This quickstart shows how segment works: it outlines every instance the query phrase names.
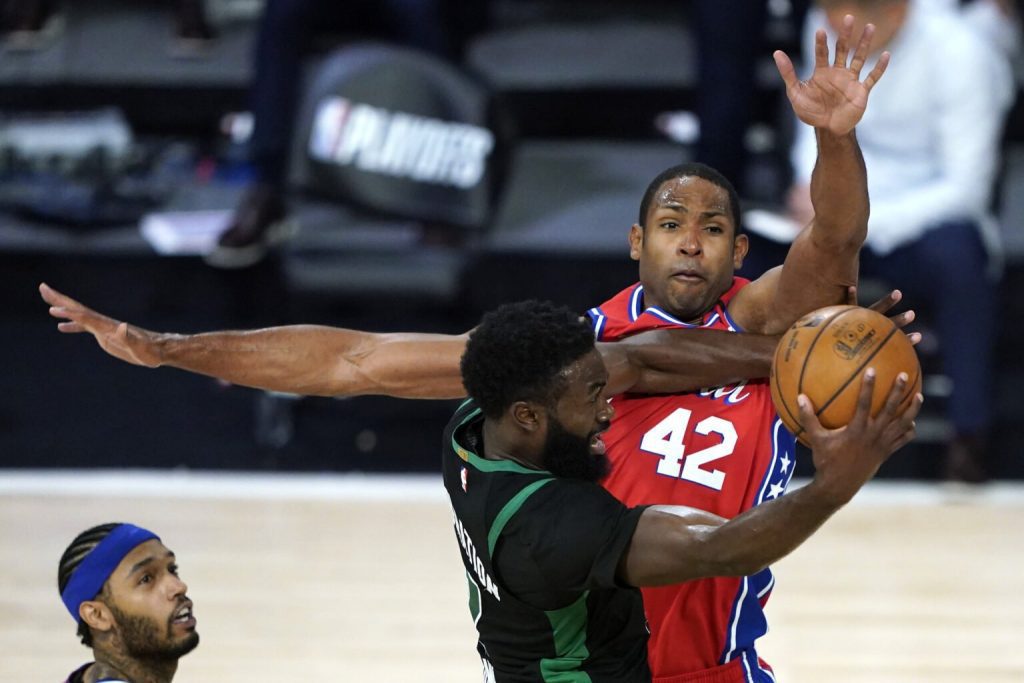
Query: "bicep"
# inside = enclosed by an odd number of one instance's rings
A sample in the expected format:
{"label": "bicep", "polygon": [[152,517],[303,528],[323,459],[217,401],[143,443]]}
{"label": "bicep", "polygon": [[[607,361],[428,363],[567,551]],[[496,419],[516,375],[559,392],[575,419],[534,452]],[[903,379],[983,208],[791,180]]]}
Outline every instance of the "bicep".
{"label": "bicep", "polygon": [[633,586],[656,586],[678,583],[713,575],[713,564],[706,554],[706,539],[711,532],[727,521],[709,512],[680,506],[656,506],[644,510],[628,547],[622,558],[619,569],[619,577],[623,582]]}
{"label": "bicep", "polygon": [[812,223],[799,234],[790,247],[784,265],[772,269],[738,292],[729,306],[729,312],[747,332],[772,335],[782,333],[802,316],[821,307],[846,303],[848,287],[858,284],[859,244],[838,251],[834,245],[824,246],[815,242]]}

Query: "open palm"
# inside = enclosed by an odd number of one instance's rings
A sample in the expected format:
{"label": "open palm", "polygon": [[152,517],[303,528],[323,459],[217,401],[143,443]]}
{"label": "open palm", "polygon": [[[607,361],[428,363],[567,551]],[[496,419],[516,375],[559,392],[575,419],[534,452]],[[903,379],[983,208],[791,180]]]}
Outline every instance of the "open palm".
{"label": "open palm", "polygon": [[817,32],[815,42],[815,66],[813,74],[806,82],[797,78],[792,62],[784,52],[777,50],[774,54],[777,67],[786,85],[786,90],[795,114],[805,123],[841,136],[854,128],[863,116],[871,90],[885,72],[889,61],[889,52],[883,53],[876,65],[864,80],[860,81],[860,74],[869,53],[874,26],[869,24],[865,27],[848,66],[850,40],[853,26],[853,17],[848,15],[836,41],[834,61],[830,64],[826,34],[822,29]]}

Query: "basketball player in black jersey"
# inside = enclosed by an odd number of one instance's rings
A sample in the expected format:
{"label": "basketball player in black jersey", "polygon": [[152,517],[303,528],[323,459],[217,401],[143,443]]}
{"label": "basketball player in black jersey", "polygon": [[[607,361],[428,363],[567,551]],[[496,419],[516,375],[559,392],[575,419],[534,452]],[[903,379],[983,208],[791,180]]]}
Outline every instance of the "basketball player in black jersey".
{"label": "basketball player in black jersey", "polygon": [[890,455],[912,438],[921,395],[902,416],[896,412],[908,378],[903,374],[895,381],[883,411],[874,419],[868,416],[874,380],[871,370],[863,383],[856,416],[847,428],[824,430],[805,397],[800,400],[801,422],[811,435],[816,474],[809,485],[749,510],[731,521],[694,509],[663,506],[626,507],[596,483],[608,467],[600,434],[609,426],[614,410],[604,397],[609,374],[598,352],[590,326],[568,309],[544,303],[528,302],[504,306],[489,314],[471,334],[460,367],[470,398],[459,408],[445,431],[443,461],[444,482],[453,506],[455,530],[470,586],[470,609],[479,633],[478,647],[487,681],[581,680],[619,682],[651,680],[646,658],[646,629],[639,586],[665,585],[703,577],[750,575],[788,554],[852,497]]}

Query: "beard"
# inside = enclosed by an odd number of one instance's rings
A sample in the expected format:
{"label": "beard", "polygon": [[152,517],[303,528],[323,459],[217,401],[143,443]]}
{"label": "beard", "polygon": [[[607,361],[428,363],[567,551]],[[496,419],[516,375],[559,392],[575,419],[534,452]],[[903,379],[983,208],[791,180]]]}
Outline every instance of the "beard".
{"label": "beard", "polygon": [[582,438],[567,431],[555,417],[549,413],[548,429],[543,452],[543,461],[546,469],[556,476],[595,482],[605,477],[610,472],[610,462],[605,454],[593,454],[590,449],[591,439],[602,430],[597,430]]}
{"label": "beard", "polygon": [[172,624],[169,618],[163,633],[160,624],[151,618],[126,614],[112,604],[107,604],[117,621],[118,629],[126,654],[137,660],[160,662],[175,662],[181,657],[192,651],[199,644],[199,635],[195,630],[176,642],[172,630]]}

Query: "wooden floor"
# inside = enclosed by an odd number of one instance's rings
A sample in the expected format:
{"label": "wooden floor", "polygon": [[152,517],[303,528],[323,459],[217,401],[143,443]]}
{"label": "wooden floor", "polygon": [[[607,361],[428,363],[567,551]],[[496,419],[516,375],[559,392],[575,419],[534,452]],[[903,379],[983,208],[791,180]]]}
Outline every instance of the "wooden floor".
{"label": "wooden floor", "polygon": [[[479,681],[481,677],[466,600],[466,584],[440,481],[430,478],[415,480],[324,477],[273,478],[161,474],[119,477],[33,475],[0,472],[0,669],[0,681],[58,681],[89,657],[56,595],[56,561],[70,539],[90,525],[110,521],[131,521],[154,529],[176,553],[194,603],[202,644],[182,661],[176,680],[185,683],[223,683],[301,681]],[[775,666],[780,683],[1024,682],[1024,488],[1003,486],[978,495],[950,496],[947,491],[916,487],[876,486],[868,490],[796,553],[776,566],[777,584],[768,612],[773,631],[763,640],[762,655]]]}

